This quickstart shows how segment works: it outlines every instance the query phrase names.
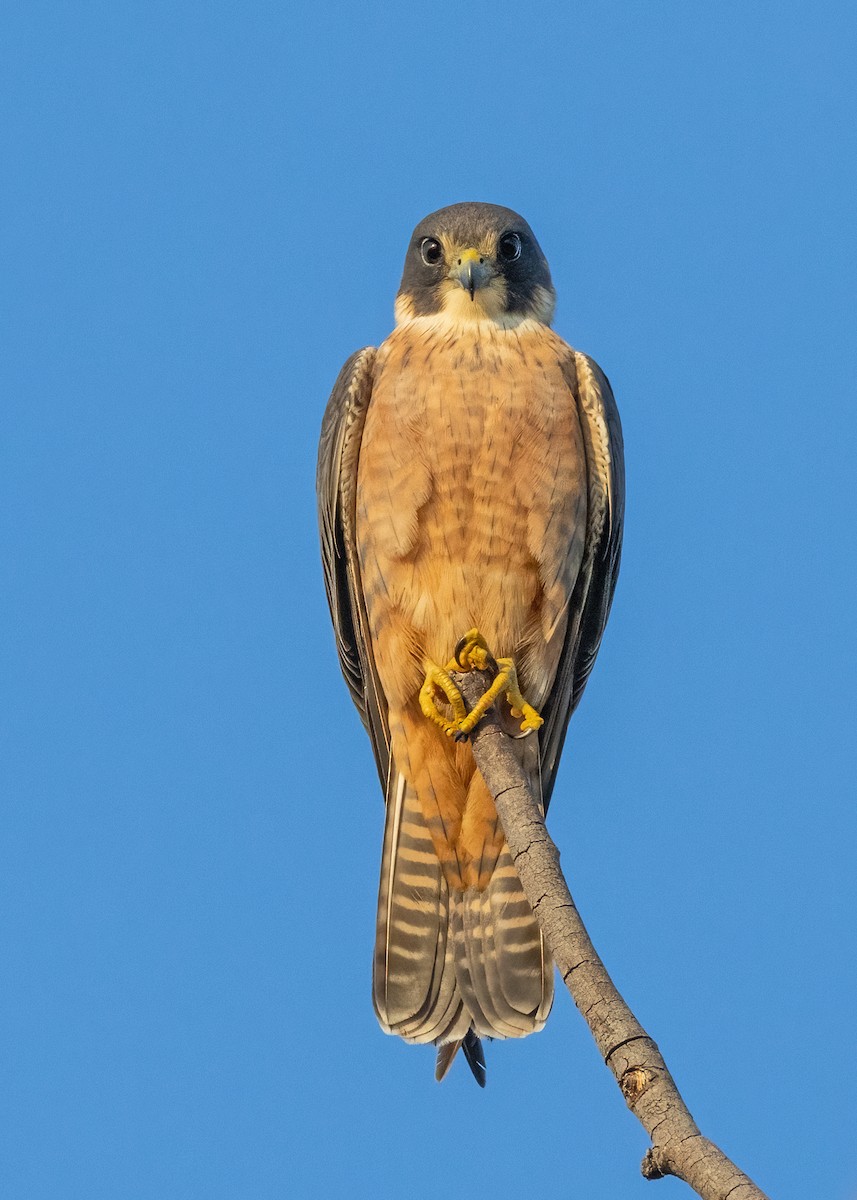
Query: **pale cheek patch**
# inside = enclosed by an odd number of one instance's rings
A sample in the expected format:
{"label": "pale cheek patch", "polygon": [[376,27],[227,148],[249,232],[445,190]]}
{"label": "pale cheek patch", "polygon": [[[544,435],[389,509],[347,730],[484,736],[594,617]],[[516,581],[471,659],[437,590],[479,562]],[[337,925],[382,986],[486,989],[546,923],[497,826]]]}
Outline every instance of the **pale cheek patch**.
{"label": "pale cheek patch", "polygon": [[405,323],[413,319],[415,315],[414,305],[410,296],[404,293],[399,293],[395,302],[394,312],[396,323],[401,324]]}
{"label": "pale cheek patch", "polygon": [[530,316],[547,325],[552,323],[555,307],[555,293],[551,290],[538,286],[534,291],[532,309]]}

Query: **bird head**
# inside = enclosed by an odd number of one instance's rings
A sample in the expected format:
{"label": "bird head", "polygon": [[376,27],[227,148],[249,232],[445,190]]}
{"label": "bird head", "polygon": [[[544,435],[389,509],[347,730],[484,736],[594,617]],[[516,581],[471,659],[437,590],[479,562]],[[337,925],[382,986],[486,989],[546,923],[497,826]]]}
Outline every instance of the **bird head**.
{"label": "bird head", "polygon": [[439,210],[418,223],[410,241],[396,304],[396,318],[400,324],[418,317],[445,315],[457,321],[490,321],[510,328],[527,319],[549,324],[553,315],[555,296],[547,261],[527,222],[511,209],[485,203],[460,203]]}

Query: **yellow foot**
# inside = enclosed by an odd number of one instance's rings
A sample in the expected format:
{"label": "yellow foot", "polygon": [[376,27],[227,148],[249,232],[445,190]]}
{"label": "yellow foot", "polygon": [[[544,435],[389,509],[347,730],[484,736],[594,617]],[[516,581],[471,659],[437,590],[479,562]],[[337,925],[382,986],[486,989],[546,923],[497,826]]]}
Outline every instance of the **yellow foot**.
{"label": "yellow foot", "polygon": [[[448,672],[429,660],[425,660],[426,676],[419,695],[420,704],[423,714],[449,736],[455,737],[459,732],[459,724],[467,715],[466,707],[460,692],[451,679]],[[453,720],[449,720],[443,716],[437,706],[436,699],[438,693],[444,697],[452,708]]]}
{"label": "yellow foot", "polygon": [[[523,719],[520,727],[522,732],[538,729],[543,723],[543,719],[521,694],[514,662],[511,658],[495,659],[479,629],[471,629],[456,645],[454,656],[444,669],[426,660],[426,677],[420,692],[420,705],[425,716],[455,740],[465,740],[501,694],[505,694],[514,717]],[[468,714],[460,692],[451,679],[450,671],[493,670],[497,673],[490,686]],[[452,707],[452,721],[443,716],[435,701],[439,692]]]}
{"label": "yellow foot", "polygon": [[503,669],[508,670],[508,683],[506,689],[506,698],[510,705],[512,716],[516,718],[523,717],[521,728],[522,732],[539,729],[544,722],[540,714],[525,700],[520,691],[517,676],[517,672],[512,659],[500,659],[497,664]]}
{"label": "yellow foot", "polygon": [[460,671],[497,669],[497,663],[490,651],[484,638],[477,629],[473,628],[460,639],[455,648],[453,658],[447,666],[447,671]]}

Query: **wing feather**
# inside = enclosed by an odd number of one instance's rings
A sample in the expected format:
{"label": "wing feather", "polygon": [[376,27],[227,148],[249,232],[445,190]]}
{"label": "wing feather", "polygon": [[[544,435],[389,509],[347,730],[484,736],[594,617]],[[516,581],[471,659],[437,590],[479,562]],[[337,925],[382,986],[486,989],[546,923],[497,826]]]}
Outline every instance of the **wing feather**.
{"label": "wing feather", "polygon": [[341,669],[360,717],[369,734],[382,786],[387,790],[390,763],[387,706],[377,675],[370,644],[355,537],[355,513],[358,460],[366,414],[371,397],[376,350],[370,346],[353,354],[345,363],[335,383],[323,418],[317,469],[317,495],[323,571]]}
{"label": "wing feather", "polygon": [[583,558],[571,599],[566,635],[555,680],[542,711],[546,723],[539,735],[543,802],[547,810],[570,717],[579,703],[598,651],[611,606],[620,564],[625,488],[622,432],[617,408],[609,382],[594,360],[575,350],[563,369],[576,402],[586,455],[588,494],[587,528]]}

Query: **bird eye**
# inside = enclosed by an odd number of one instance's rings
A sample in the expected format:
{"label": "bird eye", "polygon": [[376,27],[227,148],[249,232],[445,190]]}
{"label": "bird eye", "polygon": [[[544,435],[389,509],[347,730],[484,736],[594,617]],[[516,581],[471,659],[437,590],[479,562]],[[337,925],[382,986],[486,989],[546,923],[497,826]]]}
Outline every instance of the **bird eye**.
{"label": "bird eye", "polygon": [[422,239],[420,246],[420,250],[423,261],[428,265],[433,266],[440,262],[442,257],[442,249],[440,244],[435,238],[427,237]]}
{"label": "bird eye", "polygon": [[499,257],[506,262],[510,262],[514,261],[520,257],[522,249],[522,243],[520,235],[516,233],[506,233],[499,239],[498,248]]}

